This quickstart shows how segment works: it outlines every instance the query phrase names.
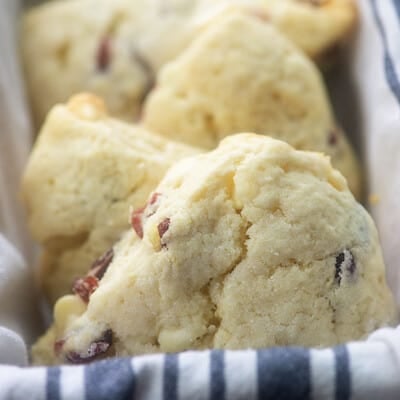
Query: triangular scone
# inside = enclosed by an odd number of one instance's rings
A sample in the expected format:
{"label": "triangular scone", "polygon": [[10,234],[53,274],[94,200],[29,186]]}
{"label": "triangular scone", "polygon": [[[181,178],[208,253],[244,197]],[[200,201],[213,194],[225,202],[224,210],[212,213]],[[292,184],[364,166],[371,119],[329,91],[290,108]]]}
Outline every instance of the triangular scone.
{"label": "triangular scone", "polygon": [[333,165],[345,176],[354,195],[360,197],[361,187],[359,166],[347,139],[336,126],[323,81],[318,70],[307,57],[271,25],[262,21],[255,21],[250,16],[234,13],[222,17],[193,41],[190,47],[161,71],[157,86],[149,96],[145,105],[143,123],[148,128],[175,140],[210,149],[215,147],[222,138],[230,134],[247,131],[269,135],[287,142],[298,149],[323,152],[331,157]]}
{"label": "triangular scone", "polygon": [[41,281],[48,299],[53,302],[62,295],[69,292],[74,279],[86,273],[93,261],[112,246],[126,228],[130,206],[137,207],[144,202],[172,164],[181,158],[199,152],[193,148],[170,141],[135,126],[120,122],[109,117],[102,101],[95,96],[82,94],[74,97],[65,105],[56,105],[49,114],[37,140],[24,174],[22,185],[22,193],[27,212],[30,230],[33,236],[43,246],[43,254],[41,258]]}

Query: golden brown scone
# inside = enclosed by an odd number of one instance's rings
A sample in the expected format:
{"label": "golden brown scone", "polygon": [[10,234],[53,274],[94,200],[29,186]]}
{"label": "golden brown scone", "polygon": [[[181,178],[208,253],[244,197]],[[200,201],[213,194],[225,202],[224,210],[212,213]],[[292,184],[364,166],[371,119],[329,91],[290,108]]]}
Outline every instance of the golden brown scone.
{"label": "golden brown scone", "polygon": [[249,16],[235,13],[223,16],[193,41],[190,47],[161,71],[156,89],[149,96],[145,106],[143,120],[144,126],[169,138],[209,149],[214,148],[223,137],[233,133],[248,131],[269,135],[289,143],[299,149],[319,151],[331,156],[333,165],[340,170],[347,179],[354,195],[359,198],[361,190],[361,176],[358,163],[346,138],[336,126],[320,73],[310,60],[270,24],[255,20]]}
{"label": "golden brown scone", "polygon": [[168,169],[175,161],[198,152],[194,148],[173,142],[148,132],[139,127],[125,124],[109,117],[102,101],[95,96],[82,94],[74,97],[65,105],[57,105],[51,111],[41,131],[26,168],[22,184],[22,193],[28,216],[29,227],[34,237],[43,247],[41,279],[46,296],[52,303],[61,295],[69,292],[74,279],[86,273],[93,261],[112,246],[126,227],[129,206],[137,207],[144,202]]}
{"label": "golden brown scone", "polygon": [[315,60],[319,61],[323,61],[326,54],[328,54],[344,40],[355,25],[357,18],[357,14],[356,0],[261,0],[265,3],[266,12],[272,23],[294,43]]}
{"label": "golden brown scone", "polygon": [[148,200],[146,207],[133,212],[131,218],[132,228],[114,247],[113,253],[99,262],[98,267],[74,285],[75,296],[70,295],[60,299],[55,308],[55,342],[51,343],[48,335],[33,348],[34,362],[59,362],[82,363],[104,357],[210,348],[244,349],[281,345],[326,346],[363,338],[378,327],[394,324],[397,320],[393,298],[385,282],[385,270],[376,230],[372,220],[363,207],[354,199],[342,175],[332,168],[328,158],[318,153],[297,151],[287,144],[261,135],[241,134],[224,139],[216,150],[186,159],[172,166]]}
{"label": "golden brown scone", "polygon": [[344,38],[355,21],[355,8],[352,0],[309,1],[289,0],[176,0],[172,1],[124,0],[70,0],[56,1],[36,7],[24,16],[21,34],[22,57],[33,111],[37,124],[41,123],[49,110],[54,104],[65,101],[73,94],[83,91],[89,91],[104,97],[112,114],[133,122],[140,114],[141,104],[153,86],[158,72],[163,65],[179,55],[214,17],[233,9],[270,21],[311,56],[317,58]]}

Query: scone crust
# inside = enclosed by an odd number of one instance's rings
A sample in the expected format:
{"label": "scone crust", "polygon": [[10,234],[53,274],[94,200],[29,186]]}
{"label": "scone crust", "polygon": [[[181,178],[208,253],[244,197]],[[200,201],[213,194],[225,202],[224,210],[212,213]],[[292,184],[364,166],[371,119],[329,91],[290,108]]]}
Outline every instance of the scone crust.
{"label": "scone crust", "polygon": [[[285,143],[259,135],[241,134],[224,139],[215,151],[183,160],[172,167],[149,199],[146,207],[132,214],[132,228],[114,248],[114,257],[98,287],[91,295],[86,309],[80,316],[72,318],[58,339],[65,339],[59,360],[77,361],[94,354],[86,349],[100,348],[96,343],[103,343],[104,353],[96,356],[141,354],[155,352],[172,352],[190,349],[219,348],[235,349],[281,345],[328,346],[364,337],[378,327],[392,324],[397,320],[394,302],[385,282],[385,272],[376,230],[369,215],[350,193],[342,175],[332,168],[327,157],[316,153],[297,151]],[[111,340],[104,345],[105,338]]]}

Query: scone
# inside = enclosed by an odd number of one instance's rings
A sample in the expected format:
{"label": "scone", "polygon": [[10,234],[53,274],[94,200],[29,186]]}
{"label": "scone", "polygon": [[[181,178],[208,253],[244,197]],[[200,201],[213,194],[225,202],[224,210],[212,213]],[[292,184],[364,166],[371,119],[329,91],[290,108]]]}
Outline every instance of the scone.
{"label": "scone", "polygon": [[342,41],[346,38],[355,24],[357,19],[357,15],[356,0],[260,0],[265,6],[266,13],[272,23],[292,41],[316,61],[324,63],[327,59],[329,60]]}
{"label": "scone", "polygon": [[146,102],[142,121],[145,127],[173,139],[209,149],[214,148],[223,137],[233,133],[248,131],[269,135],[287,142],[298,149],[320,151],[330,156],[333,164],[347,179],[354,195],[359,198],[361,190],[360,169],[347,139],[336,125],[326,92],[319,72],[310,60],[272,26],[245,15],[231,14],[220,18],[219,22],[209,27],[203,34],[193,41],[190,47],[161,71],[156,89],[150,94]]}
{"label": "scone", "polygon": [[125,229],[129,206],[137,207],[143,203],[162,178],[166,171],[175,161],[198,152],[194,148],[169,141],[150,133],[139,127],[125,124],[110,118],[101,100],[91,95],[83,95],[73,97],[68,104],[55,106],[50,113],[35,145],[24,174],[22,185],[22,193],[27,212],[30,230],[33,236],[43,246],[43,254],[41,258],[41,281],[47,298],[52,302],[65,293],[69,293],[74,280],[85,273],[96,258],[111,247]]}
{"label": "scone", "polygon": [[104,97],[112,114],[130,121],[135,120],[140,114],[141,104],[155,83],[157,73],[164,64],[173,59],[189,45],[191,41],[215,16],[233,9],[271,21],[313,57],[317,58],[345,37],[355,20],[355,8],[352,0],[331,0],[327,2],[288,0],[133,0],[70,0],[52,2],[35,8],[27,13],[23,19],[21,35],[22,56],[33,112],[38,125],[42,122],[46,114],[54,104],[65,101],[73,94],[83,91],[89,91]]}
{"label": "scone", "polygon": [[320,154],[295,150],[286,143],[260,135],[240,134],[224,139],[215,151],[184,159],[172,167],[149,198],[146,206],[131,213],[132,227],[107,255],[97,262],[85,277],[76,282],[73,294],[60,299],[55,307],[55,325],[33,348],[34,363],[82,363],[103,357],[131,355],[156,352],[175,352],[189,349],[222,348],[232,349],[257,348],[280,345],[328,346],[363,337],[378,327],[395,323],[397,319],[394,303],[385,281],[385,271],[376,230],[370,216],[351,194],[343,176],[332,168],[328,158]]}

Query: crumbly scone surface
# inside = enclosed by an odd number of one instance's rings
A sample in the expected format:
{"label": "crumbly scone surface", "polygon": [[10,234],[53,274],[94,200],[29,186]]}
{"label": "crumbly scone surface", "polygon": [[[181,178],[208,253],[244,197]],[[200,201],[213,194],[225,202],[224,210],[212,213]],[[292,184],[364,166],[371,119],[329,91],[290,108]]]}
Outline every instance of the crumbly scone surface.
{"label": "crumbly scone surface", "polygon": [[[215,151],[184,160],[172,167],[149,199],[146,207],[132,215],[133,227],[114,248],[114,256],[97,289],[91,294],[86,311],[81,311],[68,320],[58,338],[63,340],[62,350],[55,359],[76,362],[89,357],[139,354],[161,351],[180,351],[188,349],[264,347],[278,345],[326,346],[361,338],[378,327],[394,323],[396,318],[393,300],[385,282],[383,262],[375,228],[369,216],[350,193],[343,177],[332,168],[327,158],[319,154],[296,151],[285,143],[258,135],[244,134],[227,137]],[[57,320],[67,321],[69,313],[58,314]]]}

